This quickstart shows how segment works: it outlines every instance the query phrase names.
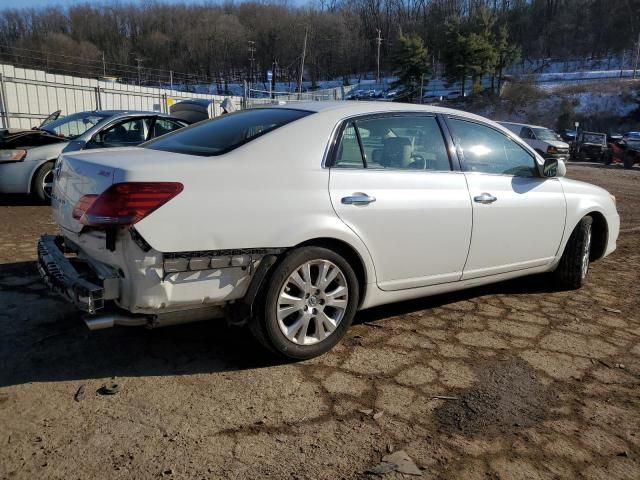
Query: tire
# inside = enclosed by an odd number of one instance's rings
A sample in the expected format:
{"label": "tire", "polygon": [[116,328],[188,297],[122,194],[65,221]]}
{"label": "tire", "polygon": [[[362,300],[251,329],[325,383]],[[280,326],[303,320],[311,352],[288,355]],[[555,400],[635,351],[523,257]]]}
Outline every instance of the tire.
{"label": "tire", "polygon": [[[359,301],[359,285],[354,270],[344,258],[331,250],[319,247],[304,247],[292,251],[276,266],[259,301],[257,315],[249,322],[250,329],[256,340],[269,350],[289,359],[302,360],[319,356],[333,348],[343,337],[353,321]],[[319,277],[325,267],[328,275],[335,274],[333,279],[322,288]]]}
{"label": "tire", "polygon": [[591,248],[592,217],[586,215],[577,225],[571,235],[555,272],[556,283],[560,288],[574,290],[579,288],[584,285],[589,265],[589,259]]}
{"label": "tire", "polygon": [[611,152],[607,151],[608,152],[603,153],[603,160],[604,165],[611,165],[613,160],[613,156]]}
{"label": "tire", "polygon": [[51,191],[45,187],[45,183],[51,183],[52,181],[54,162],[48,162],[41,166],[34,177],[32,192],[35,197],[41,202],[47,204],[51,204]]}
{"label": "tire", "polygon": [[624,155],[623,160],[624,168],[627,169],[631,169],[633,166],[635,162],[634,163],[633,157],[627,150]]}

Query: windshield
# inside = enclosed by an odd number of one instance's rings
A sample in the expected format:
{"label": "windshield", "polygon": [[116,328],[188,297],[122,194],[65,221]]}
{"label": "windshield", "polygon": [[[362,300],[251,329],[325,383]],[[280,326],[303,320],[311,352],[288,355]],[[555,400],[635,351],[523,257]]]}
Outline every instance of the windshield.
{"label": "windshield", "polygon": [[585,143],[604,144],[606,139],[606,135],[602,134],[594,134],[586,133],[584,134],[583,135],[583,142]]}
{"label": "windshield", "polygon": [[309,111],[281,108],[256,108],[225,115],[212,120],[202,122],[145,143],[143,147],[153,149],[178,153],[205,156],[219,155],[230,151],[256,138],[280,127],[310,114]]}
{"label": "windshield", "polygon": [[64,138],[73,139],[81,135],[96,125],[104,119],[109,118],[109,114],[104,114],[93,112],[82,112],[73,114],[67,116],[46,124],[41,130],[45,131]]}
{"label": "windshield", "polygon": [[555,133],[548,129],[542,128],[534,128],[532,129],[535,135],[538,140],[551,141],[557,141],[558,139]]}

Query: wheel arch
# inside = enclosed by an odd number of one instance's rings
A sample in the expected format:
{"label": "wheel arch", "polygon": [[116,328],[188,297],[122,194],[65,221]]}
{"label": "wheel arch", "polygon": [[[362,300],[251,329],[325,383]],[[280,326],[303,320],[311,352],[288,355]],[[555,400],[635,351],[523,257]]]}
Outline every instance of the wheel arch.
{"label": "wheel arch", "polygon": [[609,230],[607,221],[604,215],[600,212],[596,211],[592,211],[583,216],[589,216],[593,219],[592,228],[592,233],[590,261],[594,261],[603,257],[606,251],[609,235]]}
{"label": "wheel arch", "polygon": [[356,248],[345,241],[329,237],[318,237],[303,242],[292,248],[294,249],[312,246],[326,248],[344,257],[353,268],[359,283],[359,307],[363,302],[366,294],[369,277],[364,260]]}
{"label": "wheel arch", "polygon": [[576,217],[572,223],[571,228],[567,228],[566,233],[558,259],[559,259],[567,247],[568,241],[571,235],[580,223],[582,219],[588,216],[592,218],[592,233],[590,261],[595,261],[602,258],[606,251],[609,238],[609,227],[606,218],[603,213],[597,210],[589,210]]}

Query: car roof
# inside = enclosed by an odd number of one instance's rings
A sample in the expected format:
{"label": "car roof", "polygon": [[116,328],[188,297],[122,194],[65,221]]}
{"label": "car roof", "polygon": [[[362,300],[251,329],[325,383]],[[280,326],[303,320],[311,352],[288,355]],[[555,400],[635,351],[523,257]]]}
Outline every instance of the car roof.
{"label": "car roof", "polygon": [[336,114],[345,116],[397,112],[418,112],[462,116],[475,119],[486,122],[491,120],[474,114],[449,108],[425,105],[391,102],[369,101],[350,102],[348,101],[329,101],[325,102],[294,102],[277,105],[265,105],[259,108],[279,108],[303,110],[316,113],[331,112]]}
{"label": "car roof", "polygon": [[502,125],[512,125],[524,127],[536,128],[540,128],[544,129],[551,130],[551,129],[547,127],[529,124],[518,123],[514,122],[513,122],[500,121],[496,122]]}
{"label": "car roof", "polygon": [[171,115],[161,112],[148,111],[136,110],[95,110],[94,113],[103,114],[112,116],[123,115],[137,116],[146,115],[152,115],[165,117],[172,118]]}

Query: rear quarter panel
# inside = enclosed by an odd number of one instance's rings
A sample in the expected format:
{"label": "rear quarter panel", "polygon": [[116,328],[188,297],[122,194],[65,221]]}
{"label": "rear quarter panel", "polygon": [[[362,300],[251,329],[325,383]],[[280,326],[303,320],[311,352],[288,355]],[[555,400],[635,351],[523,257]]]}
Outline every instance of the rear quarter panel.
{"label": "rear quarter panel", "polygon": [[[328,142],[336,123],[334,116],[315,113],[305,118],[282,127],[224,155],[194,159],[181,166],[178,154],[175,163],[164,163],[154,171],[154,181],[181,181],[185,188],[178,196],[137,224],[136,228],[153,248],[162,252],[180,252],[223,249],[291,247],[314,238],[328,237],[344,241],[353,246],[363,260],[369,279],[374,282],[373,266],[364,244],[336,215],[331,204],[328,190],[329,170],[321,167]],[[115,182],[149,180],[148,173],[119,170],[116,174]]]}

